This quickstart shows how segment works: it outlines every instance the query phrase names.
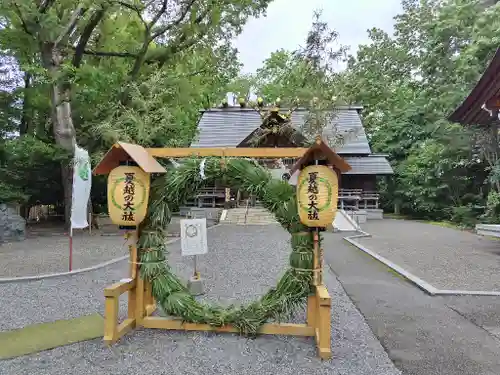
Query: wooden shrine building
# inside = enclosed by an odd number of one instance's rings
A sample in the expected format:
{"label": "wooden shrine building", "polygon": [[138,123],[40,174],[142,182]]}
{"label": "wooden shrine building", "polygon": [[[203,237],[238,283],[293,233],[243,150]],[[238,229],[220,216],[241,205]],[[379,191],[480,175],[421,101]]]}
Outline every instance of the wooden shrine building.
{"label": "wooden shrine building", "polygon": [[[500,108],[500,48],[499,48],[488,66],[473,89],[460,105],[448,118],[449,121],[466,125],[475,125],[490,126],[498,129]],[[492,133],[497,136],[497,132]]]}
{"label": "wooden shrine building", "polygon": [[[482,142],[489,142],[483,146],[483,152],[489,153],[489,163],[494,163],[500,154],[500,52],[500,48],[498,48],[490,63],[474,87],[463,101],[448,118],[449,121],[461,124],[465,126],[474,126],[482,128],[488,133],[488,137],[483,137]],[[476,234],[498,237],[500,237],[500,225],[490,224],[476,224]]]}
{"label": "wooden shrine building", "polygon": [[[363,127],[360,116],[361,106],[341,106],[336,109],[331,121],[323,130],[322,138],[326,141],[335,133],[346,134],[350,133],[356,135],[350,137],[343,146],[335,150],[352,168],[340,177],[339,208],[350,209],[364,209],[380,211],[378,204],[378,195],[376,191],[376,176],[392,175],[393,171],[385,155],[373,154]],[[253,108],[242,106],[230,106],[214,108],[202,111],[198,126],[198,135],[190,147],[205,148],[224,147],[228,148],[239,147],[259,147],[252,142],[264,126],[262,113]],[[307,110],[299,108],[291,112],[290,121],[292,130],[275,137],[267,137],[266,144],[260,145],[260,147],[304,147],[305,138],[300,132],[307,118]],[[207,207],[223,206],[226,195],[224,188],[215,186],[203,190],[194,202],[189,202],[190,206]],[[289,171],[297,159],[284,159],[280,160],[258,160],[264,165],[278,178],[288,179],[291,177]],[[242,199],[247,198],[231,190],[231,199],[237,206],[242,204]],[[279,114],[285,114],[289,110],[281,108],[276,116],[279,121]]]}

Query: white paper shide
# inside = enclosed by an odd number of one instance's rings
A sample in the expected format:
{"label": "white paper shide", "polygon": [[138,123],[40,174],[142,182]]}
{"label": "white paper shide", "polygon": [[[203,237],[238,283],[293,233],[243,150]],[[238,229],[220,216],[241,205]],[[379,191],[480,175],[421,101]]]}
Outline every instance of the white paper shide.
{"label": "white paper shide", "polygon": [[201,219],[184,219],[180,221],[181,231],[181,238],[182,256],[189,256],[206,254],[208,252],[207,239],[207,229],[206,218]]}

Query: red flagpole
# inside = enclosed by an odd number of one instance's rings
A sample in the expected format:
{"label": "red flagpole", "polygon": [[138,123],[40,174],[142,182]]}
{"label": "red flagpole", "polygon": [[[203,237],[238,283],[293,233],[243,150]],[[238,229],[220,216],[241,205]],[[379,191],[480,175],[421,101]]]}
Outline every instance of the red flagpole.
{"label": "red flagpole", "polygon": [[69,270],[71,273],[72,269],[72,265],[73,249],[73,229],[71,225],[70,229],[69,238]]}

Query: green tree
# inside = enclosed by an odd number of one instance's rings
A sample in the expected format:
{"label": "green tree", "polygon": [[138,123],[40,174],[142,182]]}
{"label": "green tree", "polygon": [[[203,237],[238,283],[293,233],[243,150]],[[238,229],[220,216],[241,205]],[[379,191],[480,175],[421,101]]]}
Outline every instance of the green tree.
{"label": "green tree", "polygon": [[[335,107],[342,103],[337,99],[335,84],[338,75],[335,71],[336,65],[346,52],[346,47],[337,45],[337,32],[329,27],[321,18],[322,11],[315,11],[311,27],[307,35],[304,46],[294,51],[288,51],[280,49],[272,53],[270,57],[264,61],[262,68],[258,69],[253,79],[253,83],[256,93],[263,98],[265,102],[274,103],[278,100],[281,106],[291,108],[292,112],[298,107],[307,108],[307,112],[301,132],[310,142],[316,135],[321,134],[326,126],[334,126]],[[333,136],[328,141],[332,147],[338,147],[354,134],[343,134],[333,131]],[[282,127],[284,131],[288,131],[286,127]],[[290,122],[285,123],[290,126]]]}
{"label": "green tree", "polygon": [[[450,125],[445,119],[470,91],[499,45],[499,24],[500,6],[486,8],[482,1],[456,0],[444,1],[432,0],[425,1],[405,0],[403,4],[403,12],[395,18],[395,36],[390,36],[381,30],[375,29],[369,31],[370,43],[360,47],[356,55],[350,57],[348,67],[339,77],[338,84],[339,94],[350,102],[360,102],[365,106],[364,119],[374,151],[389,154],[396,173],[390,184],[383,186],[385,201],[388,206],[397,203],[409,212],[442,217],[443,207],[460,207],[465,201],[459,197],[475,195],[485,192],[483,188],[485,163],[476,163],[477,134],[470,129]],[[451,208],[445,216],[451,218]],[[484,172],[478,171],[479,164]]]}
{"label": "green tree", "polygon": [[[146,143],[158,141],[158,130],[148,128],[165,120],[170,126],[188,124],[190,130],[170,132],[162,138],[180,134],[180,140],[169,140],[171,144],[184,143],[193,132],[194,110],[186,117],[177,109],[177,115],[185,118],[179,123],[175,117],[175,107],[189,103],[193,108],[210,98],[209,91],[219,84],[213,71],[235,53],[225,46],[241,29],[248,17],[262,14],[270,1],[189,0],[117,1],[110,0],[90,1],[8,0],[0,4],[0,18],[5,23],[0,32],[0,44],[13,52],[23,70],[28,73],[30,89],[34,80],[44,92],[51,114],[50,128],[55,144],[72,153],[78,137],[96,151],[105,147],[106,141],[91,139],[94,126],[104,122],[102,128],[109,130],[105,124],[116,121],[118,131],[126,130]],[[194,83],[178,77],[195,75],[194,63],[209,67],[198,83],[206,90],[193,102],[186,96],[178,101],[179,86],[188,87]],[[71,198],[71,168],[64,164],[62,177],[68,218]],[[156,87],[151,90],[144,90],[147,84],[165,84],[169,84],[161,94]],[[92,110],[99,115],[90,124],[87,119],[92,117]],[[75,102],[90,97],[90,103]],[[146,120],[141,117],[144,113],[148,115]],[[177,78],[175,84],[171,83],[172,78]],[[178,69],[184,63],[186,69]],[[232,72],[234,64],[227,71]]]}

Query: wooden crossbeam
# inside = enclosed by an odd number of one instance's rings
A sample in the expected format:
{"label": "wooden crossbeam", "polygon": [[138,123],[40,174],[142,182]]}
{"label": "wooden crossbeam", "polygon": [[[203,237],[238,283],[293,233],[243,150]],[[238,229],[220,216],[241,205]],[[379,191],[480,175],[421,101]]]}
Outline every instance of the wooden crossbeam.
{"label": "wooden crossbeam", "polygon": [[104,293],[105,297],[118,297],[122,294],[136,287],[136,280],[131,278],[130,280],[125,281],[121,281],[109,286],[104,289]]}
{"label": "wooden crossbeam", "polygon": [[183,158],[192,156],[209,157],[207,156],[230,157],[268,158],[300,158],[308,149],[306,148],[148,148],[147,151],[152,157],[173,158]]}
{"label": "wooden crossbeam", "polygon": [[[224,332],[229,333],[237,333],[238,329],[232,326],[216,327],[206,324],[202,324],[182,322],[182,320],[159,317],[147,317],[142,320],[141,325],[146,328],[151,328],[173,330],[198,331]],[[261,334],[281,335],[304,336],[315,336],[315,329],[304,324],[280,323],[268,323],[263,325],[259,332]]]}

